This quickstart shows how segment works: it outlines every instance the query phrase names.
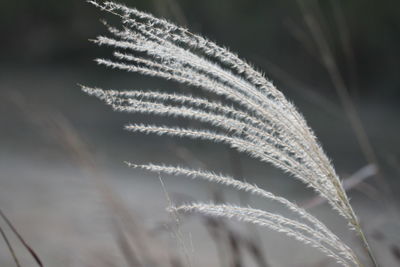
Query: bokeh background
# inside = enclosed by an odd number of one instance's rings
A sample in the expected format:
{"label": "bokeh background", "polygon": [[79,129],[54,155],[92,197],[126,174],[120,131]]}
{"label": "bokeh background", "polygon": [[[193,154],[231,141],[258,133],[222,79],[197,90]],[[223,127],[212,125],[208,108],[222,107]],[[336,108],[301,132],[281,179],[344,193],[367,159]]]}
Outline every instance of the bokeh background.
{"label": "bokeh background", "polygon": [[[47,266],[186,266],[188,257],[197,266],[336,266],[317,252],[276,233],[224,221],[216,221],[196,216],[182,217],[179,228],[165,209],[169,204],[158,176],[129,169],[123,162],[179,164],[244,177],[251,182],[306,206],[357,251],[360,246],[343,221],[302,184],[272,167],[235,152],[222,145],[127,133],[121,127],[128,122],[173,122],[167,118],[114,113],[99,101],[84,94],[78,84],[118,89],[194,90],[174,83],[97,66],[93,59],[111,54],[107,48],[97,47],[88,40],[106,32],[99,20],[105,18],[116,21],[83,0],[55,1],[1,0],[0,16],[0,208]],[[125,4],[167,18],[230,48],[262,70],[304,114],[343,179],[350,179],[349,194],[382,266],[400,266],[399,188],[400,160],[399,120],[400,112],[400,2],[393,0],[318,1],[246,0],[123,0]],[[227,189],[180,177],[162,176],[170,201],[214,200],[248,204],[274,210],[278,207]],[[0,225],[13,246],[22,266],[34,266],[36,264],[3,220]],[[0,266],[16,266],[5,242],[0,240]],[[319,53],[320,42],[327,43],[330,53]],[[334,62],[335,69],[327,68],[326,61]]]}

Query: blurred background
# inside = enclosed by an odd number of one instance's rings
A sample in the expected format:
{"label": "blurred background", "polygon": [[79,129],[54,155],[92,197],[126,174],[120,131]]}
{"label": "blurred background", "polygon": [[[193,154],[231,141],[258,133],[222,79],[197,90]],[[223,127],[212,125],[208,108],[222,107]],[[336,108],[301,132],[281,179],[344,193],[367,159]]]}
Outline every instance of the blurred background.
{"label": "blurred background", "polygon": [[[281,207],[221,187],[180,177],[163,176],[164,190],[157,175],[129,169],[123,162],[180,164],[184,166],[207,169],[240,177],[308,208],[357,251],[360,247],[354,235],[346,229],[346,223],[302,184],[269,165],[260,163],[223,145],[128,133],[121,128],[128,122],[163,123],[174,119],[116,113],[96,99],[83,94],[78,84],[116,89],[192,90],[175,83],[97,66],[93,59],[110,55],[110,49],[96,46],[88,40],[107,32],[99,19],[116,20],[82,0],[57,1],[1,0],[0,16],[0,209],[47,266],[188,266],[188,260],[195,266],[336,266],[316,250],[310,249],[279,234],[245,225],[195,216],[182,216],[179,223],[164,210],[170,200],[177,203],[198,200],[224,201],[277,210]],[[169,19],[228,47],[263,71],[286,96],[298,107],[314,130],[341,177],[347,181],[347,189],[381,266],[400,266],[399,188],[400,160],[399,120],[400,112],[400,2],[393,0],[316,1],[248,0],[120,0],[125,4]],[[13,248],[22,266],[38,266],[4,220],[0,220],[1,229]],[[0,241],[0,266],[17,266],[5,242]]]}

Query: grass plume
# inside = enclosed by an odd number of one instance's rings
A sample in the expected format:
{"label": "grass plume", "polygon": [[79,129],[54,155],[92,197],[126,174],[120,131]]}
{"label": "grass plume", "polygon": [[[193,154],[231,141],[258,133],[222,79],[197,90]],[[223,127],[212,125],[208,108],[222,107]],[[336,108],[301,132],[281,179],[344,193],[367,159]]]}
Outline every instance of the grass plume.
{"label": "grass plume", "polygon": [[[117,111],[177,117],[200,121],[213,127],[213,129],[178,128],[159,125],[129,124],[125,126],[126,130],[139,133],[164,135],[206,140],[217,143],[224,143],[261,161],[269,163],[298,179],[311,188],[328,201],[332,208],[346,219],[351,229],[355,229],[367,249],[369,247],[343,186],[333,166],[301,114],[264,75],[234,53],[201,36],[192,33],[186,29],[138,10],[111,2],[100,3],[93,1],[88,1],[101,9],[120,17],[123,26],[119,29],[104,23],[109,32],[109,36],[99,36],[93,42],[102,46],[108,46],[114,49],[113,57],[106,59],[96,59],[97,63],[107,67],[175,81],[219,96],[234,103],[233,105],[188,95],[172,94],[157,91],[129,90],[116,91],[82,86],[83,91],[100,99]],[[221,183],[281,203],[299,216],[299,220],[292,220],[270,212],[234,206],[196,203],[169,209],[184,212],[194,211],[214,216],[233,218],[262,226],[281,232],[317,249],[334,259],[343,266],[363,266],[352,250],[347,246],[321,222],[310,214],[289,201],[257,187],[225,176],[199,170],[150,164],[146,165],[128,164],[132,167],[150,171],[201,178],[207,181]]]}

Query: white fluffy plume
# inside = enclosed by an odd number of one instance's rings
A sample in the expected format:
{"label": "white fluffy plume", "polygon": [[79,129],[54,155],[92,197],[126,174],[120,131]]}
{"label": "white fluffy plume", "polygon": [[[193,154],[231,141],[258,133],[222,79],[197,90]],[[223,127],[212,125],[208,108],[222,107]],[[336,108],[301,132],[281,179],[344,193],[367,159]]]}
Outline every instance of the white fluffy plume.
{"label": "white fluffy plume", "polygon": [[[111,2],[100,3],[88,1],[101,9],[118,16],[123,20],[121,29],[105,24],[109,32],[109,36],[99,36],[93,41],[97,44],[111,47],[115,50],[111,59],[96,59],[97,63],[104,66],[175,81],[219,96],[224,100],[220,102],[187,94],[175,94],[158,91],[128,90],[107,90],[82,86],[84,92],[97,97],[118,111],[177,117],[200,121],[211,126],[213,129],[199,129],[171,127],[160,125],[128,124],[125,129],[134,132],[201,139],[228,145],[261,161],[269,163],[299,179],[327,200],[334,209],[347,220],[350,226],[361,233],[361,229],[337,174],[313,133],[300,113],[264,75],[233,53],[209,40],[171,23],[135,9]],[[225,176],[203,171],[154,164],[142,165],[129,164],[131,167],[177,175],[183,175],[223,184],[278,202],[296,214],[300,220],[291,220],[270,212],[226,205],[194,204],[174,208],[178,211],[195,211],[214,216],[231,217],[282,232],[316,248],[328,255],[344,266],[362,266],[350,248],[346,245],[322,223],[310,214],[284,198],[276,196],[255,186]]]}

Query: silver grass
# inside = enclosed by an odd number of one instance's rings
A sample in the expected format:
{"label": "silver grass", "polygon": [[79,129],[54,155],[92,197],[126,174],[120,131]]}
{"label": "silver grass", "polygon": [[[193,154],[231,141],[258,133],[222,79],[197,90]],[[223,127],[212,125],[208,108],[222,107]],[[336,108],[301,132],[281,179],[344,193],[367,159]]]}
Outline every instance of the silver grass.
{"label": "silver grass", "polygon": [[[277,196],[254,185],[232,178],[231,177],[200,170],[192,170],[186,168],[151,164],[141,165],[127,163],[129,167],[143,169],[149,171],[160,173],[161,172],[172,175],[183,175],[195,178],[199,178],[211,182],[218,183],[232,187],[236,189],[251,193],[251,194],[260,196],[266,199],[276,201],[283,205],[295,214],[306,221],[304,222],[290,220],[289,224],[294,224],[293,227],[300,229],[312,234],[314,238],[322,240],[339,251],[341,254],[354,263],[358,262],[357,261],[356,257],[350,248],[347,246],[319,220],[295,204],[282,197]],[[261,215],[265,216],[265,213]],[[283,217],[278,215],[276,216]]]}
{"label": "silver grass", "polygon": [[277,214],[251,208],[247,208],[223,204],[221,205],[198,203],[170,208],[172,210],[177,211],[190,212],[194,211],[202,213],[206,215],[229,218],[234,218],[243,221],[266,227],[270,229],[287,235],[305,244],[318,249],[328,256],[334,258],[336,262],[344,266],[354,266],[357,262],[352,254],[350,254],[346,251],[341,251],[338,247],[338,243],[333,243],[328,239],[324,237],[306,225],[298,222],[298,221],[288,219]]}
{"label": "silver grass", "polygon": [[[175,81],[219,96],[235,104],[231,105],[189,95],[171,94],[160,92],[147,92],[139,90],[116,91],[82,86],[84,92],[97,97],[118,111],[177,117],[200,121],[213,127],[213,130],[170,127],[153,125],[127,124],[124,129],[134,132],[200,139],[226,144],[263,162],[267,162],[299,179],[327,200],[333,209],[343,216],[360,237],[371,258],[372,253],[340,180],[327,156],[303,117],[275,86],[258,71],[235,54],[205,38],[191,33],[186,29],[138,10],[111,2],[98,3],[94,1],[88,1],[94,5],[121,18],[123,24],[121,30],[104,23],[111,37],[101,36],[92,41],[97,44],[109,46],[115,49],[112,59],[96,59],[96,63],[109,67]],[[284,233],[316,248],[345,266],[363,266],[352,251],[319,220],[287,200],[257,187],[228,177],[207,172],[157,165],[131,165],[132,167],[178,175],[186,175],[224,184],[279,202],[296,214],[304,221],[288,219],[274,213],[223,205],[194,204],[175,208],[179,211],[196,211],[215,216],[231,217],[265,226]]]}

